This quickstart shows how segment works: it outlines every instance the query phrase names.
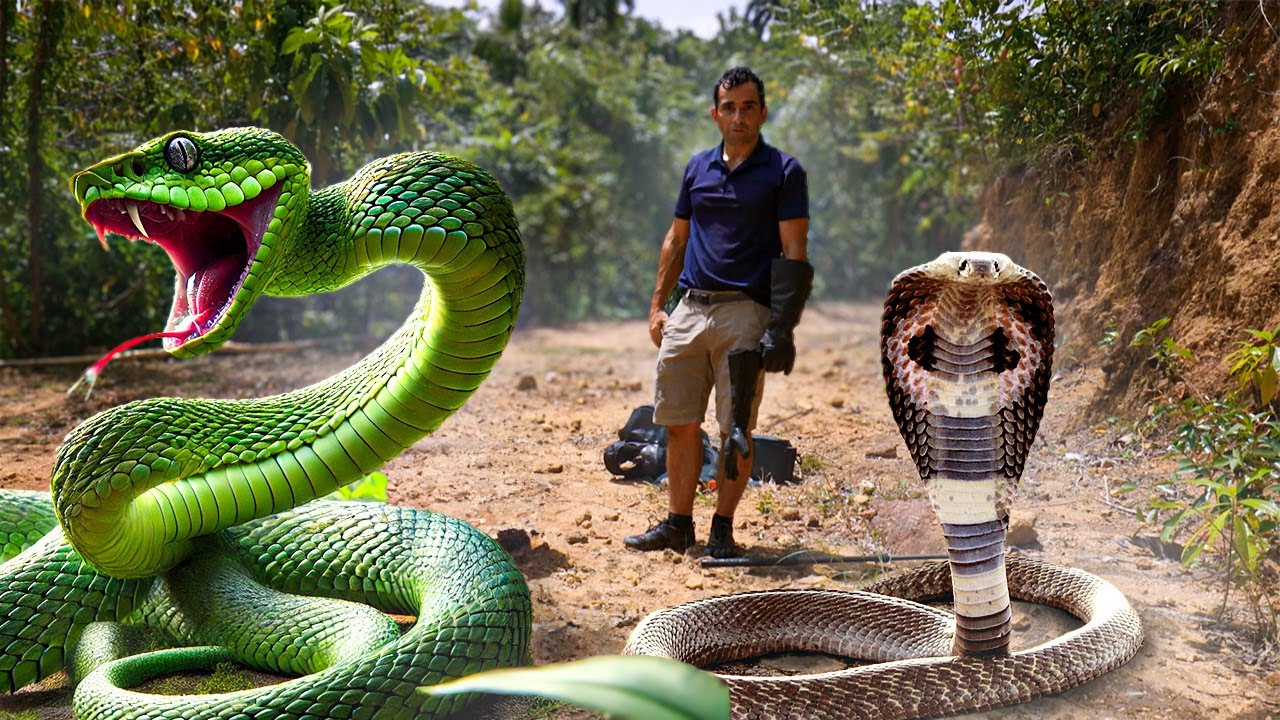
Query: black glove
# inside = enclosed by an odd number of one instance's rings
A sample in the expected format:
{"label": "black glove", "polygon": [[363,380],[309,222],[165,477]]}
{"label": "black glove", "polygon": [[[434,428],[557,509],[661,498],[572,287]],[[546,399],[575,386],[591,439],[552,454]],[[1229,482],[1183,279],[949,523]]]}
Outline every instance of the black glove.
{"label": "black glove", "polygon": [[754,350],[740,350],[729,353],[728,358],[731,404],[732,424],[730,432],[723,440],[720,452],[723,459],[725,477],[729,480],[738,480],[738,459],[750,456],[751,448],[748,432],[754,401],[755,391],[761,369],[761,354]]}
{"label": "black glove", "polygon": [[771,272],[771,313],[770,320],[759,346],[765,372],[782,372],[788,375],[793,368],[796,354],[793,331],[799,321],[805,304],[812,288],[813,268],[807,261],[779,258],[772,261]]}

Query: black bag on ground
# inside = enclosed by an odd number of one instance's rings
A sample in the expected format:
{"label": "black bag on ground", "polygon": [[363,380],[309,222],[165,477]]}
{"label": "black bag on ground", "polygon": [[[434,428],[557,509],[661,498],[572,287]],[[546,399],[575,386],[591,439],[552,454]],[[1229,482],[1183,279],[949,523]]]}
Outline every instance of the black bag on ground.
{"label": "black bag on ground", "polygon": [[[666,457],[667,435],[666,428],[653,422],[653,405],[642,405],[633,410],[625,425],[618,432],[619,440],[609,445],[604,451],[604,464],[613,476],[636,480],[660,481],[666,474]],[[753,460],[752,479],[760,482],[791,483],[800,481],[795,475],[797,451],[789,441],[772,436],[754,434],[755,454]],[[701,480],[706,481],[715,477],[719,454],[717,449],[711,446],[708,436],[704,431],[702,435],[704,453]]]}
{"label": "black bag on ground", "polygon": [[[654,405],[643,405],[634,409],[626,423],[618,432],[619,440],[609,445],[604,451],[604,464],[613,475],[627,479],[644,480],[660,482],[666,477],[667,432],[665,427],[654,423],[653,419]],[[703,462],[700,478],[704,481],[714,477],[719,452],[711,446],[707,434],[702,432]]]}
{"label": "black bag on ground", "polygon": [[619,440],[609,445],[604,452],[604,465],[614,475],[629,479],[650,478],[654,480],[665,473],[667,434],[665,427],[653,423],[654,406],[643,405],[634,409],[626,423],[618,432]]}

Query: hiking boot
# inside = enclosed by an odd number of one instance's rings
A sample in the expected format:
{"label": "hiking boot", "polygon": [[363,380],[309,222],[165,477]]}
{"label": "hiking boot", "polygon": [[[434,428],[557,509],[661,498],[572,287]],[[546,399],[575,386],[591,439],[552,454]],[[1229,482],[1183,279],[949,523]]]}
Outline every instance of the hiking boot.
{"label": "hiking boot", "polygon": [[738,557],[740,552],[733,538],[731,523],[713,522],[705,552],[708,556],[719,559]]}
{"label": "hiking boot", "polygon": [[625,537],[624,544],[629,548],[641,551],[655,551],[669,548],[678,552],[683,552],[694,543],[695,534],[692,525],[686,528],[681,528],[664,519],[645,532],[637,535]]}

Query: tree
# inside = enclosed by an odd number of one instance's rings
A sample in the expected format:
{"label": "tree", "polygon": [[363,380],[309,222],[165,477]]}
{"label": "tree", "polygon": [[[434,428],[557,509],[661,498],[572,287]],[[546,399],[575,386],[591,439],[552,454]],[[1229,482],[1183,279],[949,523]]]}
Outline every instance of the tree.
{"label": "tree", "polygon": [[616,28],[622,14],[634,12],[634,0],[561,0],[565,13],[565,18],[574,29],[582,30],[595,25],[602,25],[611,30]]}
{"label": "tree", "polygon": [[28,269],[31,297],[24,347],[42,349],[47,346],[44,339],[44,319],[45,289],[43,255],[51,229],[44,221],[44,207],[48,197],[44,189],[48,186],[48,170],[42,154],[44,139],[45,88],[54,71],[52,57],[61,37],[64,21],[64,5],[54,0],[42,0],[33,8],[38,24],[36,34],[26,108],[27,214]]}

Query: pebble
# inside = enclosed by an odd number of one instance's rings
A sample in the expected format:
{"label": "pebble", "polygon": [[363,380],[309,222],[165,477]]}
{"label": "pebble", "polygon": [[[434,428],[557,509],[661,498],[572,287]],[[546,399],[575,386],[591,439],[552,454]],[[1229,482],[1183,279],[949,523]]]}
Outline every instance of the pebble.
{"label": "pebble", "polygon": [[592,515],[589,511],[583,513],[575,519],[575,523],[580,526],[583,526],[590,523],[592,519]]}
{"label": "pebble", "polygon": [[571,545],[584,544],[588,542],[588,539],[586,535],[579,533],[569,534],[567,538],[567,543]]}
{"label": "pebble", "polygon": [[687,588],[696,590],[703,588],[704,584],[703,578],[701,576],[693,575],[686,579],[685,584]]}
{"label": "pebble", "polygon": [[842,408],[845,404],[845,399],[842,397],[834,397],[829,399],[829,403],[832,407],[837,409]]}
{"label": "pebble", "polygon": [[553,464],[534,470],[535,474],[556,474],[563,473],[564,469],[564,464]]}
{"label": "pebble", "polygon": [[616,521],[620,519],[620,514],[617,512],[608,512],[603,516],[606,521]]}
{"label": "pebble", "polygon": [[880,450],[867,451],[864,456],[868,458],[891,459],[896,459],[898,456],[898,447],[896,444]]}
{"label": "pebble", "polygon": [[869,504],[873,498],[867,494],[859,494],[853,498],[855,504],[864,506]]}
{"label": "pebble", "polygon": [[1280,671],[1274,671],[1265,676],[1264,682],[1269,685],[1280,688]]}
{"label": "pebble", "polygon": [[1015,511],[1012,515],[1007,536],[1007,543],[1012,546],[1026,546],[1038,544],[1038,533],[1035,527],[1038,518],[1038,514],[1023,514]]}
{"label": "pebble", "polygon": [[801,518],[801,514],[799,510],[795,508],[788,508],[781,513],[781,518],[785,521],[799,521]]}
{"label": "pebble", "polygon": [[537,380],[531,375],[521,375],[515,388],[519,391],[531,391],[537,389]]}

